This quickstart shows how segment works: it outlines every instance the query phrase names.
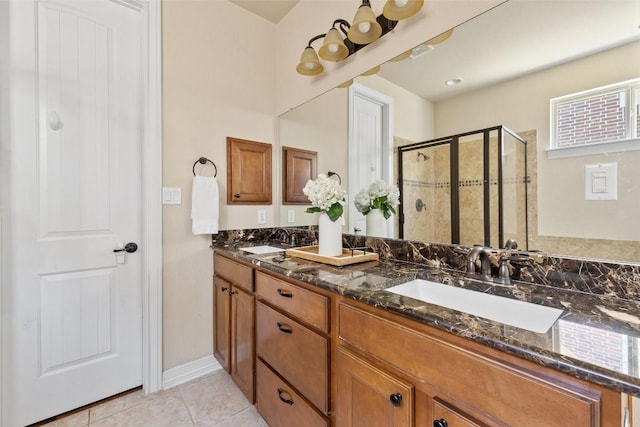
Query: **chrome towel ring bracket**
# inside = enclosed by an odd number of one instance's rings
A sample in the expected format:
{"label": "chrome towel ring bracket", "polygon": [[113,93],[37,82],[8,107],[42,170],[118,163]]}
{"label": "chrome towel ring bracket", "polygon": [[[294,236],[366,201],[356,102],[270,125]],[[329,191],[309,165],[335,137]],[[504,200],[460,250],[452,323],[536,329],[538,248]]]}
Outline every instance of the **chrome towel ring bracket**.
{"label": "chrome towel ring bracket", "polygon": [[194,177],[196,174],[195,168],[198,163],[205,165],[207,162],[212,164],[214,168],[214,177],[218,176],[217,175],[217,168],[214,162],[209,159],[205,157],[201,157],[195,162],[194,163],[192,169]]}

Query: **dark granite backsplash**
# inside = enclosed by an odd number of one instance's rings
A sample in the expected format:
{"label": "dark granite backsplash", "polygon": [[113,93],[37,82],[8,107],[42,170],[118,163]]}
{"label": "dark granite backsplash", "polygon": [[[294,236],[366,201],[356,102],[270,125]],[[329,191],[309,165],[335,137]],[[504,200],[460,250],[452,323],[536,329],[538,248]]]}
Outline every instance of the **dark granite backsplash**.
{"label": "dark granite backsplash", "polygon": [[[525,282],[540,284],[558,288],[623,299],[640,300],[640,263],[635,264],[576,258],[566,258],[535,252],[512,251],[509,263],[513,279]],[[350,235],[343,234],[343,247],[366,247],[378,253],[381,258],[424,265],[429,267],[461,271],[466,271],[466,254],[470,247],[444,244]],[[233,247],[246,243],[257,243],[276,240],[286,244],[288,235],[294,235],[295,246],[317,245],[317,226],[307,227],[286,227],[287,233],[279,231],[280,228],[247,229],[241,230],[225,230],[211,237],[213,245],[220,247]],[[504,250],[491,250],[492,269],[496,273],[500,263],[500,254],[505,255]]]}

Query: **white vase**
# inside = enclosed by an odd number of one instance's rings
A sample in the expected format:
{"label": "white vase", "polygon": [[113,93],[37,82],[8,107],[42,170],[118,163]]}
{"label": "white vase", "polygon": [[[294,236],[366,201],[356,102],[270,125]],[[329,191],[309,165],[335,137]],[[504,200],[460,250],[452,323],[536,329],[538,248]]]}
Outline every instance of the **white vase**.
{"label": "white vase", "polygon": [[380,209],[372,209],[367,213],[366,218],[366,235],[376,237],[387,237],[387,220]]}
{"label": "white vase", "polygon": [[338,218],[334,223],[326,213],[321,213],[319,217],[318,230],[319,237],[318,238],[319,243],[318,254],[325,256],[338,256],[342,254],[342,219]]}

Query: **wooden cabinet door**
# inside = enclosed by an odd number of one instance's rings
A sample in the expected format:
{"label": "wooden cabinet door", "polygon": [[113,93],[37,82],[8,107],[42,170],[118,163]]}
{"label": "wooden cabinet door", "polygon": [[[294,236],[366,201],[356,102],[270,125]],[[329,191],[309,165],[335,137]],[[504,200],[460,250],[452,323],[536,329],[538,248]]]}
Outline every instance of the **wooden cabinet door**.
{"label": "wooden cabinet door", "polygon": [[317,178],[317,152],[288,147],[283,147],[283,204],[310,204],[308,197],[301,191],[308,181]]}
{"label": "wooden cabinet door", "polygon": [[272,163],[271,150],[271,144],[244,140],[228,137],[227,142],[227,204],[272,204],[272,193],[271,182],[272,178],[271,169]]}
{"label": "wooden cabinet door", "polygon": [[255,308],[254,304],[255,298],[252,294],[247,293],[233,285],[231,297],[231,377],[252,404],[255,400],[254,393],[255,353],[254,342],[254,328]]}
{"label": "wooden cabinet door", "polygon": [[483,427],[484,425],[475,421],[470,417],[461,412],[454,407],[437,399],[433,399],[433,427]]}
{"label": "wooden cabinet door", "polygon": [[214,276],[214,290],[213,301],[215,309],[214,316],[214,356],[226,371],[230,373],[230,361],[231,363],[230,353],[231,349],[230,344],[230,313],[231,305],[229,293],[232,287],[230,283],[218,276]]}
{"label": "wooden cabinet door", "polygon": [[360,426],[375,427],[405,427],[414,425],[414,390],[412,385],[385,372],[342,348],[338,346],[336,357],[337,372],[336,423],[337,427],[356,427]]}

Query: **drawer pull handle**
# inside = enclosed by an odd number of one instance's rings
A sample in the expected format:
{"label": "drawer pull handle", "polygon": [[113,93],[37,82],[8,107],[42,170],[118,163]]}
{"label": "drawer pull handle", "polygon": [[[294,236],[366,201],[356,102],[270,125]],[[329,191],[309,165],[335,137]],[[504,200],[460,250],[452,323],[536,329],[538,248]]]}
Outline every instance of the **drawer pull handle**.
{"label": "drawer pull handle", "polygon": [[293,293],[289,292],[290,291],[285,291],[281,289],[278,289],[277,291],[280,296],[287,298],[293,298]]}
{"label": "drawer pull handle", "polygon": [[238,291],[231,290],[230,292],[229,290],[229,295],[232,296],[233,296],[233,295],[238,293]]}
{"label": "drawer pull handle", "polygon": [[292,330],[290,326],[284,325],[279,322],[277,322],[277,326],[280,331],[284,333],[291,334],[292,334]]}
{"label": "drawer pull handle", "polygon": [[226,292],[228,288],[226,287],[222,287],[221,290],[222,292]]}
{"label": "drawer pull handle", "polygon": [[284,396],[283,398],[283,394],[289,394],[285,392],[280,388],[278,388],[277,391],[278,391],[279,399],[283,402],[291,406],[294,403],[292,399],[291,398],[287,399]]}
{"label": "drawer pull handle", "polygon": [[448,422],[443,418],[442,418],[438,420],[434,420],[433,425],[435,427],[448,427]]}
{"label": "drawer pull handle", "polygon": [[389,396],[389,399],[393,406],[395,407],[399,407],[401,403],[402,399],[402,395],[399,393],[394,393]]}

